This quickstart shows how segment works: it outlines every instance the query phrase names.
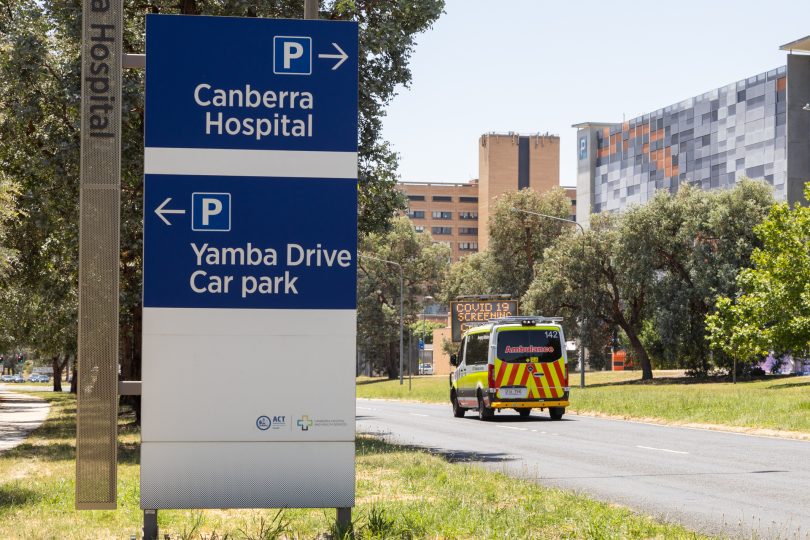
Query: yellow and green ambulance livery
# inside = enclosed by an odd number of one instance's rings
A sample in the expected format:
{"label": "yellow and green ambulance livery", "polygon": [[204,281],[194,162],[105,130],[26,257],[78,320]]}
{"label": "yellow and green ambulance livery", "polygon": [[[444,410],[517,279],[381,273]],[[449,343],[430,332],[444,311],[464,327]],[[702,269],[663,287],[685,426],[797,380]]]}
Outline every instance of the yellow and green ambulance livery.
{"label": "yellow and green ambulance livery", "polygon": [[528,417],[532,408],[548,409],[552,420],[561,419],[569,402],[569,390],[565,342],[560,318],[525,316],[498,319],[470,329],[463,335],[458,354],[451,355],[451,364],[457,368],[450,374],[450,397],[455,417],[462,417],[467,410],[476,410],[481,421],[491,418],[496,410],[514,409],[523,417]]}

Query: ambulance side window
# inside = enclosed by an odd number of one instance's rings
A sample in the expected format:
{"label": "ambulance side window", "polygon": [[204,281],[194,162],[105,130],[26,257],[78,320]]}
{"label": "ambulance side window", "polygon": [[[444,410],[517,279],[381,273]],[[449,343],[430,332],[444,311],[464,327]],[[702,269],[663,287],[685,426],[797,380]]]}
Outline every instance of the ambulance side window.
{"label": "ambulance side window", "polygon": [[487,365],[488,357],[489,333],[484,334],[476,334],[468,336],[465,358],[467,365]]}

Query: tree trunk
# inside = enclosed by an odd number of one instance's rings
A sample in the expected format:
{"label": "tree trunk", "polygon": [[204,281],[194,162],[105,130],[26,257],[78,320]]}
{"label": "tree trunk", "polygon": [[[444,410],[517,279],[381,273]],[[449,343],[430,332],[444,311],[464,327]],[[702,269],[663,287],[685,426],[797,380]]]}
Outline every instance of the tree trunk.
{"label": "tree trunk", "polygon": [[[387,373],[389,380],[393,380],[399,378],[398,360],[397,353],[394,352],[394,346],[389,344],[387,354]],[[396,346],[398,347],[398,343]]]}
{"label": "tree trunk", "polygon": [[62,392],[62,372],[64,364],[60,362],[59,355],[54,355],[51,360],[53,372],[54,381],[53,392]]}
{"label": "tree trunk", "polygon": [[650,360],[646,350],[635,332],[629,328],[623,328],[629,339],[635,355],[641,363],[642,371],[642,380],[653,380],[653,375]]}
{"label": "tree trunk", "polygon": [[70,391],[73,395],[77,393],[78,381],[77,358],[75,356],[73,359],[73,376],[70,380]]}

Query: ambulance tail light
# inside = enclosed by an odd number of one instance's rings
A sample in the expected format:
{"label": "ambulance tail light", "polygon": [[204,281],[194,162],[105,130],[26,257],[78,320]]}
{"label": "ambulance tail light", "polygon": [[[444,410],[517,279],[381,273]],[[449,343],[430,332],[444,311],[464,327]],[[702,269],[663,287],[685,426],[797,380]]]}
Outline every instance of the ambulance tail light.
{"label": "ambulance tail light", "polygon": [[495,383],[494,368],[494,364],[488,364],[487,376],[488,386],[491,391],[495,391]]}

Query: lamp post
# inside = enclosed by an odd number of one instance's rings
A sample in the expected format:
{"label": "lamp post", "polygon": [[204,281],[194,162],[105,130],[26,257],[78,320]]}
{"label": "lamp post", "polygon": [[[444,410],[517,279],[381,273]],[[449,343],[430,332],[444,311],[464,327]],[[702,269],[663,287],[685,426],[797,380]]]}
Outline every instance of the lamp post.
{"label": "lamp post", "polygon": [[[579,227],[581,233],[585,234],[584,227],[579,223],[572,220],[558,217],[537,212],[520,209],[513,207],[509,210],[516,213],[522,213],[546,218],[573,224]],[[585,378],[584,351],[582,345],[582,324],[581,319],[578,322],[580,333],[580,345],[578,348],[578,360],[580,372],[580,388],[585,388]]]}
{"label": "lamp post", "polygon": [[400,385],[404,385],[403,372],[403,353],[404,349],[403,332],[403,325],[404,321],[403,314],[403,295],[404,291],[403,286],[403,270],[401,264],[393,261],[383,259],[365,254],[357,254],[361,257],[370,259],[396,266],[399,271],[400,297],[399,340],[399,379]]}

